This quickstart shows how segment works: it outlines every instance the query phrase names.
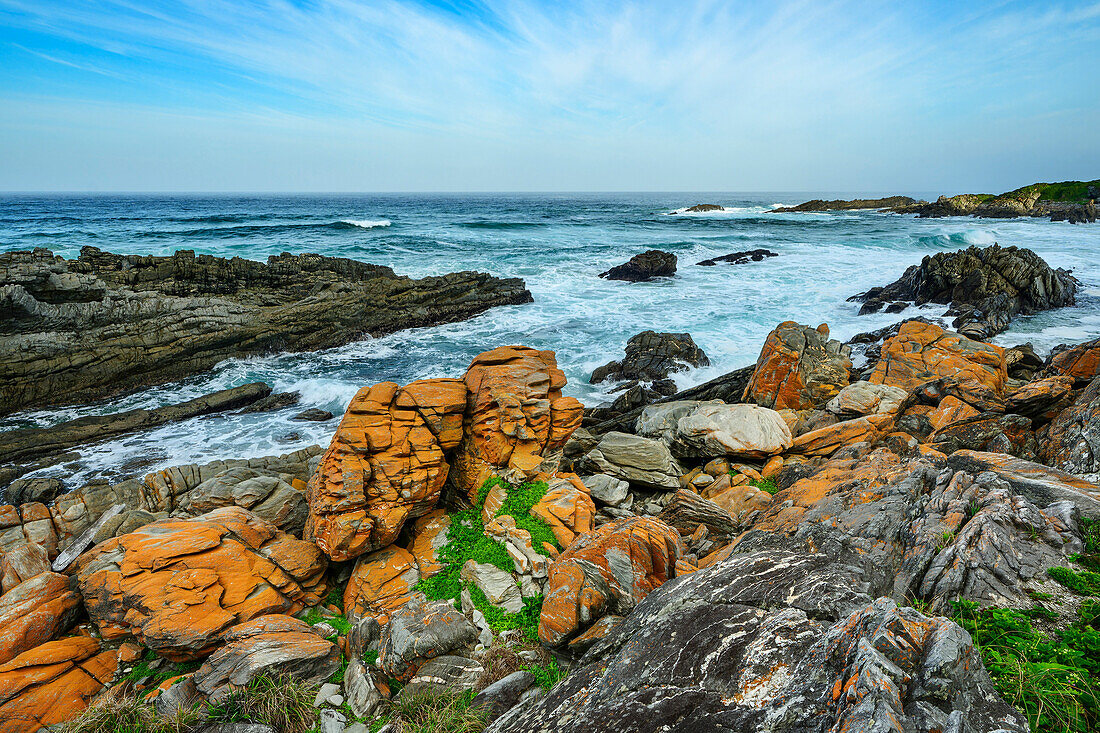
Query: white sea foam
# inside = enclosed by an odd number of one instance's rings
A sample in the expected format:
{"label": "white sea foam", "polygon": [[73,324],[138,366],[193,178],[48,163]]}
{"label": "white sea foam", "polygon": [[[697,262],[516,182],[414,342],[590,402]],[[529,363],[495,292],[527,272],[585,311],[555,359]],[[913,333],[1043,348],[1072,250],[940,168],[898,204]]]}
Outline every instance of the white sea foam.
{"label": "white sea foam", "polygon": [[368,229],[380,227],[387,227],[391,226],[392,222],[386,219],[374,220],[357,220],[345,219],[340,222],[362,228]]}

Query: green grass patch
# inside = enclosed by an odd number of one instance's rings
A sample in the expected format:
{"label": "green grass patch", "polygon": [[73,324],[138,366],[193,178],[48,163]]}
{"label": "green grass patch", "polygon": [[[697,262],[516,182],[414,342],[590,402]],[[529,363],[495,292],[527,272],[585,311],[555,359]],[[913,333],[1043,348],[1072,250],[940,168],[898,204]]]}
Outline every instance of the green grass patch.
{"label": "green grass patch", "polygon": [[566,676],[566,672],[560,668],[556,660],[552,658],[547,664],[541,665],[530,665],[524,668],[533,674],[537,684],[545,690],[549,690],[562,679]]}
{"label": "green grass patch", "polygon": [[1035,191],[1040,191],[1040,200],[1079,203],[1086,203],[1088,199],[1087,194],[1090,186],[1100,189],[1100,180],[1092,181],[1069,181],[1053,183],[1036,183],[1002,194],[1002,196],[1013,197]]}
{"label": "green grass patch", "polygon": [[399,733],[479,733],[487,726],[486,713],[470,706],[475,694],[471,691],[456,692],[447,690],[425,691],[399,698],[391,702],[386,713],[371,723],[369,730],[375,733],[388,723],[392,723]]}
{"label": "green grass patch", "polygon": [[1035,630],[1032,624],[1033,618],[1050,618],[1053,614],[1042,609],[1022,611],[997,608],[979,609],[977,603],[956,600],[953,619],[970,633],[997,690],[1006,700],[1025,713],[1034,733],[1087,732],[1100,727],[1100,688],[1097,674],[1100,669],[1100,635],[1090,626],[1076,624],[1062,633],[1060,638],[1052,638]]}
{"label": "green grass patch", "polygon": [[343,603],[344,589],[333,585],[325,596],[325,602],[343,611]]}
{"label": "green grass patch", "polygon": [[197,670],[201,665],[201,661],[181,662],[168,662],[155,669],[151,667],[158,658],[154,652],[147,649],[142,658],[135,665],[132,670],[122,678],[121,682],[143,683],[147,690],[152,690],[168,679]]}
{"label": "green grass patch", "polygon": [[530,514],[530,509],[542,499],[548,489],[546,482],[527,483],[517,486],[506,483],[498,477],[492,477],[479,488],[475,507],[452,514],[446,542],[436,554],[443,568],[440,572],[417,583],[416,588],[431,600],[452,600],[457,604],[464,588],[468,589],[476,608],[483,613],[494,632],[520,628],[528,639],[537,639],[538,618],[541,612],[542,597],[524,599],[524,610],[513,614],[493,606],[478,588],[464,584],[461,579],[461,569],[468,560],[492,565],[510,573],[514,571],[514,563],[504,546],[486,535],[482,515],[482,509],[490,491],[498,487],[505,489],[506,497],[494,516],[511,516],[519,527],[531,533],[533,549],[545,555],[544,542],[561,549],[548,524]]}
{"label": "green grass patch", "polygon": [[1048,570],[1049,576],[1068,589],[1080,595],[1093,596],[1100,595],[1100,573],[1088,570],[1076,571],[1066,567],[1053,567]]}

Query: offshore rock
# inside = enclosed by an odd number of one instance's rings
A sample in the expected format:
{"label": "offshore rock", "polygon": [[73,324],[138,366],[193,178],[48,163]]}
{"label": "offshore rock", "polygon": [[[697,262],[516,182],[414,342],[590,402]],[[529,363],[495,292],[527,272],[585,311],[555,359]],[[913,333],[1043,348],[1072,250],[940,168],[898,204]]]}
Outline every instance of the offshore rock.
{"label": "offshore rock", "polygon": [[593,371],[590,380],[594,385],[608,380],[624,381],[633,380],[650,382],[667,378],[672,373],[685,371],[692,367],[708,366],[710,362],[705,353],[695,343],[689,333],[660,333],[650,330],[631,336],[625,348],[625,357],[620,361],[613,361]]}
{"label": "offshore rock", "polygon": [[933,303],[950,304],[947,314],[957,316],[952,326],[965,336],[983,341],[1005,330],[1014,315],[1025,315],[1073,304],[1079,282],[1064,270],[1051,268],[1031,250],[994,245],[984,248],[973,247],[955,252],[938,253],[907,269],[900,279],[889,285],[873,289],[849,299],[863,301],[875,300],[882,301],[909,300],[919,304]]}
{"label": "offshore rock", "polygon": [[171,256],[116,255],[85,246],[76,260],[66,260],[45,249],[0,253],[0,414],[27,407],[87,401],[200,373],[224,359],[278,351],[312,351],[404,329],[465,319],[495,306],[530,302],[532,298],[520,279],[501,279],[473,271],[418,279],[395,275],[390,268],[312,254],[271,256],[266,263],[201,255],[184,249]]}
{"label": "offshore rock", "polygon": [[914,199],[907,196],[892,196],[875,199],[833,200],[814,199],[791,207],[778,207],[768,213],[787,213],[853,210],[889,208],[919,203]]}
{"label": "offshore rock", "polygon": [[778,325],[768,336],[759,356],[752,378],[744,392],[744,401],[777,410],[786,409],[799,410],[821,408],[848,385],[851,366],[848,347],[835,340],[829,339],[829,328],[824,324],[815,329],[788,321]]}
{"label": "offshore rock", "polygon": [[643,253],[633,256],[627,263],[613,267],[598,276],[602,278],[635,282],[647,281],[655,277],[669,277],[675,274],[677,261],[676,254],[655,250],[649,250]]}
{"label": "offshore rock", "polygon": [[467,395],[465,384],[452,378],[415,381],[404,387],[388,381],[361,389],[352,400],[308,487],[310,513],[305,533],[335,561],[347,560],[393,543],[406,521],[433,510],[449,472],[445,453],[458,447],[463,437],[462,424]]}

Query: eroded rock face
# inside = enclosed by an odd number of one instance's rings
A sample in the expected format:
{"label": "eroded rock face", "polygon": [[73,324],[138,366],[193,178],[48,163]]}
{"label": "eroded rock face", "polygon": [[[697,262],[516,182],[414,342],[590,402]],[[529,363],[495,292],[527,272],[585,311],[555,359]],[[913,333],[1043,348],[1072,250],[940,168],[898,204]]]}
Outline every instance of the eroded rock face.
{"label": "eroded rock face", "polygon": [[463,380],[467,390],[462,441],[453,461],[452,482],[472,500],[486,479],[495,473],[517,483],[532,478],[546,462],[551,471],[556,470],[561,450],[572,433],[580,424],[584,407],[577,399],[560,395],[566,380],[551,351],[540,351],[520,346],[507,346],[484,352],[474,359]]}
{"label": "eroded rock face", "polygon": [[997,695],[966,632],[944,618],[929,618],[884,598],[872,602],[855,572],[823,554],[770,551],[736,555],[660,587],[583,656],[579,667],[537,703],[512,709],[488,729],[494,733],[601,730],[616,733],[660,731],[742,731],[901,730],[925,733],[962,728],[974,731],[1027,731],[1026,720]]}
{"label": "eroded rock face", "polygon": [[118,650],[101,650],[100,643],[94,639],[78,636],[45,643],[27,651],[0,665],[0,729],[5,733],[36,733],[45,727],[67,721],[78,715],[113,679],[117,666]]}
{"label": "eroded rock face", "polygon": [[69,589],[69,579],[65,576],[50,572],[45,572],[17,585],[0,596],[0,665],[70,629],[82,612],[81,595]]}
{"label": "eroded rock face", "polygon": [[1100,474],[1100,377],[1096,377],[1071,406],[1061,412],[1050,424],[1043,449],[1043,459],[1052,466],[1064,471],[1080,474]]}
{"label": "eroded rock face", "polygon": [[353,399],[307,488],[311,510],[306,532],[333,560],[346,560],[391,544],[407,521],[433,510],[449,471],[445,453],[457,448],[463,437],[462,418],[466,405],[466,386],[458,379],[420,380],[403,387],[387,381],[360,390]]}
{"label": "eroded rock face", "polygon": [[223,359],[275,351],[308,351],[340,345],[370,334],[375,336],[406,328],[461,320],[498,305],[531,302],[531,296],[520,279],[497,279],[481,273],[465,272],[417,280],[395,275],[390,268],[312,254],[271,256],[266,263],[219,258],[182,250],[171,256],[116,255],[85,246],[77,260],[65,260],[44,249],[0,254],[0,312],[5,314],[0,344],[0,414],[27,406],[86,401],[144,385],[161,383],[204,371]]}
{"label": "eroded rock face", "polygon": [[107,541],[80,557],[73,570],[90,617],[107,640],[133,634],[142,644],[165,657],[179,661],[199,658],[210,651],[226,629],[264,614],[293,613],[318,603],[323,595],[326,558],[314,544],[297,540],[241,508],[223,508],[191,520],[163,520]]}
{"label": "eroded rock face", "polygon": [[1049,361],[1049,369],[1056,374],[1070,376],[1080,385],[1086,384],[1096,377],[1100,375],[1100,338],[1092,341],[1065,348],[1052,354]]}
{"label": "eroded rock face", "polygon": [[848,384],[851,365],[848,347],[837,341],[829,339],[828,327],[823,324],[816,329],[789,321],[780,324],[769,335],[763,347],[751,380],[745,390],[744,400],[775,410],[788,409],[798,410],[820,408],[831,400]]}
{"label": "eroded rock face", "polygon": [[951,304],[948,314],[957,316],[952,327],[970,338],[987,339],[1006,329],[1012,317],[1073,304],[1078,282],[1065,270],[1051,268],[1031,250],[994,245],[984,248],[973,247],[955,252],[943,252],[923,258],[921,264],[909,267],[899,280],[882,288],[877,288],[855,297],[860,300],[895,301],[914,301],[918,304],[933,303]]}
{"label": "eroded rock face", "polygon": [[974,407],[1003,405],[1007,375],[1004,348],[975,341],[928,323],[909,321],[902,325],[897,335],[887,340],[882,347],[880,360],[869,378],[870,383],[893,385],[909,392],[925,383],[940,379],[951,383],[961,399]]}
{"label": "eroded rock face", "polygon": [[215,703],[230,694],[233,689],[246,686],[260,674],[285,673],[306,684],[317,684],[326,680],[340,668],[340,652],[334,644],[324,639],[305,622],[289,616],[275,614],[261,616],[228,629],[221,636],[221,644],[194,674],[196,689]]}
{"label": "eroded rock face", "polygon": [[626,615],[649,593],[675,575],[676,562],[685,551],[678,532],[661,521],[649,518],[633,517],[604,524],[595,531],[579,538],[551,565],[547,590],[540,617],[539,636],[542,643],[555,647],[563,645],[604,615]]}

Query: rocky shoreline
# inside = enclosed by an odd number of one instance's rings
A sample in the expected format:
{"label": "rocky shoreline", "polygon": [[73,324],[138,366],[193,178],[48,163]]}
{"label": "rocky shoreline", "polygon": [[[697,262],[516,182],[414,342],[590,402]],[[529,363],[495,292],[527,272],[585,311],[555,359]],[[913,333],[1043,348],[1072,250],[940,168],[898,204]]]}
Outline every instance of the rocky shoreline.
{"label": "rocky shoreline", "polygon": [[[20,490],[21,503],[0,506],[0,732],[33,733],[64,723],[69,733],[102,730],[90,722],[126,712],[181,721],[185,731],[233,731],[251,697],[274,688],[282,706],[302,698],[300,728],[257,713],[250,733],[413,730],[410,710],[447,710],[463,731],[800,731],[855,730],[1013,732],[1055,729],[1035,706],[1043,673],[1055,663],[1076,681],[1062,699],[1069,731],[1100,726],[1100,632],[1100,339],[1063,347],[1041,360],[1026,344],[1008,349],[988,343],[990,315],[1072,303],[1074,281],[1024,250],[995,247],[928,259],[878,294],[881,301],[926,298],[960,311],[962,334],[916,318],[841,344],[824,324],[779,323],[762,344],[757,363],[679,393],[667,389],[668,374],[708,360],[688,334],[643,333],[591,378],[622,386],[623,403],[589,410],[562,392],[567,383],[553,353],[520,346],[495,347],[474,358],[465,373],[411,382],[364,385],[348,407],[329,445],[268,458],[183,466],[112,484],[97,482],[54,496]],[[1028,649],[985,643],[990,624],[1009,624]],[[35,436],[0,436],[12,455],[40,450]],[[290,405],[251,384],[247,401]],[[83,434],[79,423],[49,439],[62,447]]]}

